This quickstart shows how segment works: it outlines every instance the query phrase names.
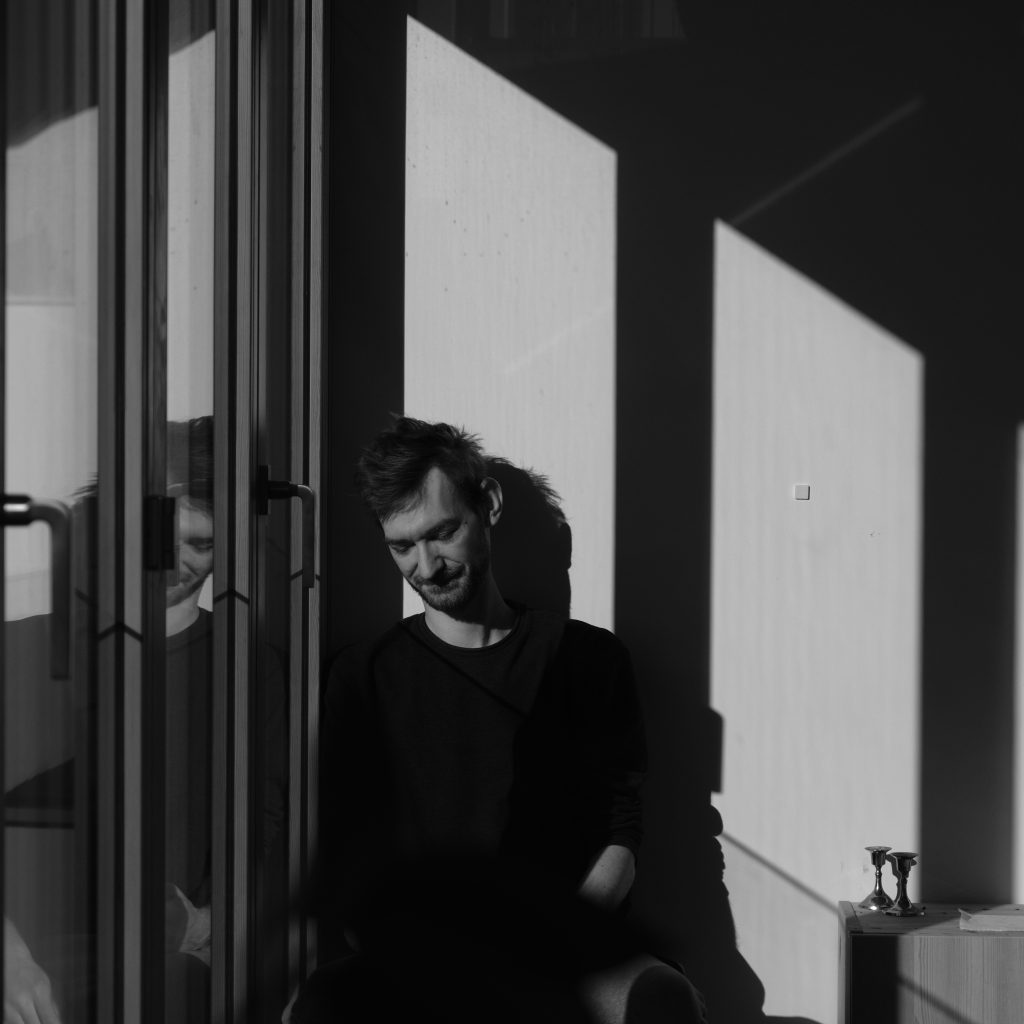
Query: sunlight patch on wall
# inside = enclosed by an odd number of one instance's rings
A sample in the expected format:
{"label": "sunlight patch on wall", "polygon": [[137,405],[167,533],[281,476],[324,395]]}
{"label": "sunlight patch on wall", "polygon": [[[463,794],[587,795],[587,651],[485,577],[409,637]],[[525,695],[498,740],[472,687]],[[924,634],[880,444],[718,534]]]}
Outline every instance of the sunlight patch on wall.
{"label": "sunlight patch on wall", "polygon": [[[614,556],[615,228],[616,154],[415,21],[408,22],[405,334],[405,413],[422,419],[452,421],[481,435],[489,452],[546,475],[562,499],[572,533],[572,615],[606,627],[612,625]],[[406,591],[406,614],[420,610],[418,598]]]}
{"label": "sunlight patch on wall", "polygon": [[716,231],[712,648],[712,703],[724,719],[723,792],[715,799],[725,822],[728,887],[742,952],[766,987],[765,1011],[833,1021],[836,1013],[836,901],[863,899],[874,881],[863,847],[872,844],[918,849],[919,684],[923,361],[919,354],[721,223]]}

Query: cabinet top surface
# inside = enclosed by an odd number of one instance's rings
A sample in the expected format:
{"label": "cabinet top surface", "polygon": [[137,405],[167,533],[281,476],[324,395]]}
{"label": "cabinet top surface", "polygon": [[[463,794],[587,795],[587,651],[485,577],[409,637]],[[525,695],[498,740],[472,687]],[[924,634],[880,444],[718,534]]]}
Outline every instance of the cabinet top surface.
{"label": "cabinet top surface", "polygon": [[971,932],[960,929],[960,910],[975,911],[989,908],[990,904],[951,904],[923,903],[925,913],[921,916],[902,918],[885,914],[879,911],[865,910],[848,901],[840,901],[839,908],[844,927],[849,934],[876,935],[937,935],[962,937],[966,939],[980,939],[1005,936],[1024,940],[1024,933],[1019,931],[1009,932]]}

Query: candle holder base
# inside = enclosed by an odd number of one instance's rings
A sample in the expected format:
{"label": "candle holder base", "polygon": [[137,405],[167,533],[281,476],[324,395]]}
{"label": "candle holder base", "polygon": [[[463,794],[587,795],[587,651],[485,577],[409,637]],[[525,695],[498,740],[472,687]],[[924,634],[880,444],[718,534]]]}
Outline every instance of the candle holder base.
{"label": "candle holder base", "polygon": [[862,909],[873,910],[885,910],[893,906],[893,900],[884,892],[873,892],[863,899],[857,906]]}
{"label": "candle holder base", "polygon": [[926,908],[923,906],[912,904],[905,908],[894,905],[884,909],[883,912],[887,915],[897,917],[905,917],[924,916]]}

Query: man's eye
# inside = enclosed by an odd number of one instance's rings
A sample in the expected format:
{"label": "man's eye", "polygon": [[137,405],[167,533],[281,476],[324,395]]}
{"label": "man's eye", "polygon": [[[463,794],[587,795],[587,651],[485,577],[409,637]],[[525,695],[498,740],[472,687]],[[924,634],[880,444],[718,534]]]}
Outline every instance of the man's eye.
{"label": "man's eye", "polygon": [[398,544],[389,545],[391,552],[399,556],[405,554],[410,550],[410,545]]}

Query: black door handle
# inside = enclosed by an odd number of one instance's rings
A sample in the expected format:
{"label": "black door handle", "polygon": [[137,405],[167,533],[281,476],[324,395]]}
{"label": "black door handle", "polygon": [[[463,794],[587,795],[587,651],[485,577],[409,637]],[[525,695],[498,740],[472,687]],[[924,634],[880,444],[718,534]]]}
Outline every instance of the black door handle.
{"label": "black door handle", "polygon": [[51,530],[51,676],[56,679],[66,679],[70,677],[71,587],[70,514],[66,505],[59,501],[46,499],[33,499],[27,495],[5,493],[3,497],[2,526],[24,526],[39,521],[46,522]]}
{"label": "black door handle", "polygon": [[256,503],[258,514],[265,515],[269,513],[269,501],[298,497],[302,503],[302,573],[303,585],[308,589],[314,589],[315,582],[315,494],[308,486],[287,481],[270,480],[270,468],[265,465],[257,466],[257,472],[253,487],[253,497]]}

